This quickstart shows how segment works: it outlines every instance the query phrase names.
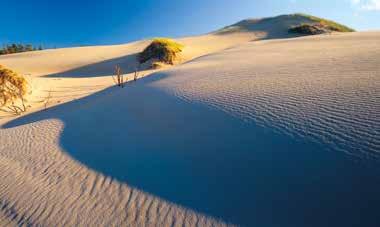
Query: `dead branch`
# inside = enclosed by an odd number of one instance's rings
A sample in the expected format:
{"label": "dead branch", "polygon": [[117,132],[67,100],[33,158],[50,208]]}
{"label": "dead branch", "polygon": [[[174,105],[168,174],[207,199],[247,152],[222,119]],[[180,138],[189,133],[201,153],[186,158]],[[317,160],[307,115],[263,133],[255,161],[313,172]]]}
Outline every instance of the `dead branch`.
{"label": "dead branch", "polygon": [[48,97],[47,95],[45,102],[44,103],[44,108],[46,111],[49,102],[51,98],[51,94],[52,90],[50,89],[48,93]]}
{"label": "dead branch", "polygon": [[124,81],[124,76],[121,71],[121,69],[117,64],[115,67],[115,75],[112,75],[112,79],[113,77],[114,82],[117,86],[124,87],[124,83],[128,80]]}
{"label": "dead branch", "polygon": [[140,71],[139,68],[140,70],[140,64],[136,66],[134,74],[134,81],[137,81]]}

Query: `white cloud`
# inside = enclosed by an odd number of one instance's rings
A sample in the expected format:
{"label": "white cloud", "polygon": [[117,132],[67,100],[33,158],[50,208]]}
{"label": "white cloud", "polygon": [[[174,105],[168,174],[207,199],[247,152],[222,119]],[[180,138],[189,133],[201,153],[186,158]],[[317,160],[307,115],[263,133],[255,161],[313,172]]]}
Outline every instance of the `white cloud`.
{"label": "white cloud", "polygon": [[352,5],[356,7],[357,7],[362,10],[375,11],[380,11],[380,0],[351,0]]}

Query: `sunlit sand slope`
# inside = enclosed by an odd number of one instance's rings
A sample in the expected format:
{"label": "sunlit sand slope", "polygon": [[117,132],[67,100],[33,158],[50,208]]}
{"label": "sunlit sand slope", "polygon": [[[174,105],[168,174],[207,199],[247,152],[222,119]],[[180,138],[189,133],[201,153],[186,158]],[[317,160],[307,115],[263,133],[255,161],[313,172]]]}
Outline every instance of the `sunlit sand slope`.
{"label": "sunlit sand slope", "polygon": [[[43,109],[47,106],[54,106],[86,96],[111,86],[115,83],[111,76],[115,74],[115,66],[120,66],[127,80],[133,80],[134,73],[138,66],[136,56],[140,52],[149,44],[148,40],[121,45],[97,46],[67,48],[37,51],[0,56],[0,64],[10,68],[25,76],[29,83],[30,91],[27,97],[30,112]],[[177,40],[185,45],[181,61],[185,62],[203,55],[205,55],[241,44],[251,40],[255,37],[252,33],[240,32],[227,35],[204,35],[184,38]],[[0,123],[10,120],[12,115],[0,111]],[[155,71],[147,69],[142,66],[138,75],[140,77],[146,76]]]}
{"label": "sunlit sand slope", "polygon": [[[137,67],[136,56],[149,44],[149,40],[144,40],[121,45],[79,47],[44,50],[0,56],[0,64],[10,68],[15,71],[26,76],[31,89],[27,98],[30,113],[42,109],[46,106],[53,106],[92,94],[114,84],[111,75],[115,75],[115,66],[120,66],[127,79],[131,80]],[[305,15],[283,15],[278,17],[258,19],[249,19],[208,34],[176,39],[185,46],[181,59],[183,63],[190,60],[236,46],[249,41],[263,39],[277,39],[298,36],[288,32],[289,27],[306,22],[312,22]],[[155,70],[147,70],[146,66],[141,66],[139,78],[150,74]],[[0,112],[0,123],[8,120],[11,115]]]}
{"label": "sunlit sand slope", "polygon": [[[113,87],[97,93],[7,122],[0,131],[0,224],[47,226],[223,226],[227,223],[250,226],[348,226],[353,223],[360,223],[366,226],[375,226],[377,219],[376,211],[380,202],[378,172],[366,166],[367,162],[376,165],[380,148],[380,74],[380,32],[370,32],[279,40],[251,42],[204,56],[129,84],[124,89]],[[59,70],[33,69],[36,74],[54,73]],[[89,67],[77,74],[63,73],[59,79],[93,70]]]}
{"label": "sunlit sand slope", "polygon": [[376,32],[313,37],[284,40],[253,42],[209,56],[200,59],[171,70],[165,73],[168,77],[155,83],[159,86],[186,100],[200,102],[222,110],[236,117],[262,125],[293,136],[300,139],[312,140],[334,150],[345,152],[359,157],[379,157],[380,151],[380,33]]}

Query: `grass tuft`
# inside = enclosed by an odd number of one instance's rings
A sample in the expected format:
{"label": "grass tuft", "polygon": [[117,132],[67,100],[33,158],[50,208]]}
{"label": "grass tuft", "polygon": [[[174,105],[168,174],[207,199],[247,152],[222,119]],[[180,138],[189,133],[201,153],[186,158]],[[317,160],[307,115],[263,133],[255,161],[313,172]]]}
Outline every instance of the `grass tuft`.
{"label": "grass tuft", "polygon": [[[10,112],[15,114],[19,114],[26,111],[26,107],[24,103],[24,97],[27,91],[27,81],[23,76],[19,75],[15,72],[0,65],[0,108],[6,107]],[[15,103],[16,100],[21,100],[22,107],[17,106]]]}
{"label": "grass tuft", "polygon": [[355,30],[344,25],[337,23],[333,21],[306,14],[298,13],[299,14],[295,14],[295,16],[299,16],[304,17],[312,21],[320,24],[326,26],[329,30],[339,32],[355,32]]}
{"label": "grass tuft", "polygon": [[138,59],[141,64],[146,62],[150,60],[154,60],[168,64],[172,64],[172,66],[177,59],[178,61],[179,54],[183,49],[183,45],[171,39],[167,38],[155,38],[151,43],[150,45],[149,45],[139,54]]}

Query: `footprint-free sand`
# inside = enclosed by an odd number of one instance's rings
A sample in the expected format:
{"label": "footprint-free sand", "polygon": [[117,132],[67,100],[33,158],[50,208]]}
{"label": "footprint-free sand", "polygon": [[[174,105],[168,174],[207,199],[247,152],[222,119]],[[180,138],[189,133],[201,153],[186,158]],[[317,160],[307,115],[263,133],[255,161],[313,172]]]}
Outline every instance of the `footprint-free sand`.
{"label": "footprint-free sand", "polygon": [[[64,226],[221,226],[232,225],[255,226],[376,226],[380,201],[380,170],[379,166],[380,136],[380,32],[363,32],[256,41],[257,36],[248,32],[220,35],[213,34],[179,39],[186,47],[183,56],[184,64],[156,71],[144,70],[138,82],[128,82],[124,88],[114,87],[111,75],[117,63],[131,80],[136,66],[135,55],[149,43],[144,41],[123,45],[57,49],[10,55],[0,57],[0,63],[26,75],[33,88],[33,93],[29,94],[30,112],[16,118],[3,113],[0,117],[0,225]],[[49,92],[51,97],[45,111],[44,106]]]}

